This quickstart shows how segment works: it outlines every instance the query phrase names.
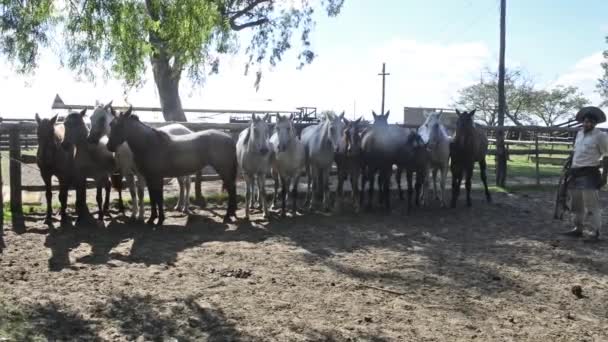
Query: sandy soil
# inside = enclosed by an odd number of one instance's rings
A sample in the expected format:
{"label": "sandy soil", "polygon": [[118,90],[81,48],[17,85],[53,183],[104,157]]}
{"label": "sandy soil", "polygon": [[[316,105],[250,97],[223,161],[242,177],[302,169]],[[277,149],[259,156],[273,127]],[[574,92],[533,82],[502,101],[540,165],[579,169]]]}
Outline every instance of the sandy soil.
{"label": "sandy soil", "polygon": [[[165,226],[155,230],[143,225],[127,224],[119,218],[105,222],[105,228],[72,228],[50,229],[42,223],[42,214],[28,214],[25,232],[15,233],[9,222],[5,224],[5,249],[0,256],[0,341],[38,338],[52,340],[146,341],[151,340],[194,341],[607,341],[608,337],[608,242],[591,244],[559,237],[556,233],[569,227],[566,222],[551,220],[552,193],[495,194],[495,204],[487,205],[477,191],[473,208],[443,209],[434,204],[405,216],[405,204],[398,201],[390,216],[379,212],[357,214],[347,211],[338,214],[308,213],[282,220],[275,216],[267,223],[258,212],[251,223],[221,224],[224,206],[199,210],[191,217],[170,213]],[[581,285],[583,298],[577,298],[570,289]]]}

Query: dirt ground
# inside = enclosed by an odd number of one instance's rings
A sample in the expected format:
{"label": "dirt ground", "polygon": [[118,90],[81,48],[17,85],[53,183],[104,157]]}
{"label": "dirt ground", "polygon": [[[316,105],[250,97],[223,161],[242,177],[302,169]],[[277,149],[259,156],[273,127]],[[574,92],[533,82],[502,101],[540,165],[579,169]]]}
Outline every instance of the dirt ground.
{"label": "dirt ground", "polygon": [[[457,209],[441,209],[436,203],[405,215],[405,203],[397,200],[390,216],[379,211],[357,214],[347,209],[338,214],[306,213],[284,219],[275,216],[266,222],[257,211],[252,223],[221,224],[225,205],[210,206],[189,217],[170,212],[164,227],[155,230],[144,225],[127,224],[119,217],[105,222],[105,228],[48,228],[40,213],[27,214],[25,232],[16,233],[7,221],[3,230],[6,248],[0,256],[0,341],[48,340],[121,341],[537,341],[608,341],[608,242],[585,243],[581,240],[562,238],[556,233],[569,228],[567,222],[552,220],[553,193],[536,191],[494,195],[494,204],[486,204],[477,190],[473,208],[464,208],[462,199]],[[583,298],[578,298],[571,292],[574,285],[581,285]],[[239,217],[245,216],[240,203]]]}

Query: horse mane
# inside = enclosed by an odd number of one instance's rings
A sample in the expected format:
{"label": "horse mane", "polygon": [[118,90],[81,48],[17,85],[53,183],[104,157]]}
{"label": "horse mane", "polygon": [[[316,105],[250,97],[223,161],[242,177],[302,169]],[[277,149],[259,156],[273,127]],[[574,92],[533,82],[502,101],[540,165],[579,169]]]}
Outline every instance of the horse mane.
{"label": "horse mane", "polygon": [[133,120],[146,127],[150,129],[161,142],[163,142],[167,143],[170,141],[170,137],[168,133],[160,130],[154,127],[148,125],[142,122],[136,114],[131,114],[128,118],[128,119]]}

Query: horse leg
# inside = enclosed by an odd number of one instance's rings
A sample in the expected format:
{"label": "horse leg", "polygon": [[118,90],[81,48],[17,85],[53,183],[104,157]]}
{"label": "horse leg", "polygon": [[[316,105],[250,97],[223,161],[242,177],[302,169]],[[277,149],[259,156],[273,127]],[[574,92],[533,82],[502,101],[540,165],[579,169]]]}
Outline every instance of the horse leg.
{"label": "horse leg", "polygon": [[459,195],[461,183],[462,181],[462,173],[463,171],[461,166],[452,164],[451,166],[452,178],[452,189],[451,208],[455,208],[456,207],[456,203]]}
{"label": "horse leg", "polygon": [[360,208],[359,204],[359,200],[358,200],[360,195],[358,185],[358,180],[360,176],[359,172],[356,168],[352,168],[350,171],[351,193],[352,200],[355,212],[359,212]]}
{"label": "horse leg", "polygon": [[77,180],[76,181],[76,196],[77,220],[77,224],[90,225],[94,225],[96,222],[89,210],[86,201],[86,178],[82,178]]}
{"label": "horse leg", "polygon": [[384,169],[383,174],[384,174],[382,183],[383,191],[384,204],[386,211],[390,212],[390,188],[392,172],[392,165]]}
{"label": "horse leg", "polygon": [[359,197],[359,207],[362,208],[363,208],[364,204],[365,186],[365,185],[367,181],[367,169],[363,167],[361,169],[361,191]]}
{"label": "horse leg", "polygon": [[370,168],[368,176],[368,181],[369,185],[368,192],[368,202],[367,206],[368,210],[372,210],[372,205],[374,188],[375,178],[376,169],[372,169]]}
{"label": "horse leg", "polygon": [[253,183],[254,181],[253,176],[249,174],[246,174],[245,177],[246,183],[245,212],[245,218],[248,222],[250,219],[250,205],[252,198]]}
{"label": "horse leg", "polygon": [[416,206],[419,207],[422,203],[424,206],[424,187],[423,189],[424,181],[424,175],[423,171],[418,171],[417,173],[416,171],[415,191],[416,201]]}
{"label": "horse leg", "polygon": [[412,207],[412,192],[413,194],[412,184],[413,172],[410,170],[406,170],[407,186],[407,192],[408,200],[407,207],[407,211],[408,215],[411,211]]}
{"label": "horse leg", "polygon": [[338,179],[336,191],[335,207],[339,210],[342,208],[343,200],[343,184],[347,177],[345,168],[344,166],[340,166],[339,168],[338,166]]}
{"label": "horse leg", "polygon": [[122,176],[123,175],[120,173],[110,175],[111,182],[110,180],[111,185],[113,184],[118,194],[118,198],[117,209],[118,209],[120,213],[124,214],[125,209],[123,200],[122,195],[122,188],[123,190],[122,183]]}
{"label": "horse leg", "polygon": [[281,210],[281,217],[286,217],[286,201],[287,193],[289,186],[289,181],[287,177],[281,177],[281,197],[282,201]]}
{"label": "horse leg", "polygon": [[330,195],[331,193],[329,183],[330,167],[326,168],[321,171],[323,196],[323,203],[324,211],[327,211],[326,212],[330,210]]}
{"label": "horse leg", "polygon": [[144,207],[145,203],[144,198],[146,183],[145,178],[141,175],[137,175],[137,181],[136,185],[137,189],[138,206],[138,221],[142,221],[143,223],[145,209]]}
{"label": "horse leg", "polygon": [[60,185],[59,194],[59,199],[61,206],[60,214],[61,216],[61,223],[62,225],[67,224],[69,220],[66,212],[67,206],[68,186],[67,182],[63,179],[59,179],[59,187]]}
{"label": "horse leg", "polygon": [[182,212],[184,207],[183,201],[185,188],[184,183],[185,182],[184,177],[177,177],[177,179],[179,187],[179,194],[177,202],[174,208],[173,208],[175,211]]}
{"label": "horse leg", "polygon": [[103,221],[103,199],[102,192],[104,184],[101,180],[98,180],[96,186],[96,199],[98,206],[98,219],[99,221]]}
{"label": "horse leg", "polygon": [[273,183],[274,190],[273,199],[273,203],[271,209],[275,210],[276,208],[277,210],[278,193],[279,183],[279,176],[277,171],[273,168],[271,171],[271,174],[273,179],[274,185]]}
{"label": "horse leg", "polygon": [[265,185],[265,178],[266,174],[265,172],[263,173],[258,173],[257,175],[257,179],[258,191],[259,195],[258,197],[263,209],[263,217],[265,218],[269,218],[268,208],[266,200]]}
{"label": "horse leg", "polygon": [[309,182],[313,183],[311,184],[312,188],[310,192],[310,199],[308,207],[311,212],[314,208],[317,200],[318,193],[317,195],[318,187],[318,171],[316,167],[311,166]]}
{"label": "horse leg", "polygon": [[439,200],[439,195],[437,187],[437,176],[439,169],[434,167],[432,169],[432,176],[433,188],[433,192],[435,200]]}
{"label": "horse leg", "polygon": [[126,184],[129,190],[129,192],[131,199],[131,220],[134,220],[137,214],[138,201],[137,200],[134,176],[133,174],[129,174],[125,176],[125,178]]}
{"label": "horse leg", "polygon": [[305,206],[309,206],[311,201],[311,189],[312,177],[312,173],[311,166],[309,165],[307,165],[305,169],[306,169],[307,183],[307,191],[305,201]]}
{"label": "horse leg", "polygon": [[52,210],[52,192],[51,188],[52,184],[52,175],[46,173],[42,176],[45,186],[45,195],[46,199],[47,207],[46,217],[44,221],[45,224],[51,224],[52,222],[53,211]]}
{"label": "horse leg", "polygon": [[471,193],[471,182],[474,164],[470,164],[472,165],[467,165],[467,169],[465,171],[466,174],[465,183],[466,194],[467,206],[470,207],[472,206]]}
{"label": "horse leg", "polygon": [[487,167],[485,157],[483,157],[485,158],[479,161],[480,171],[481,178],[484,186],[487,202],[490,203],[492,202],[491,194],[490,194],[487,183],[487,178],[486,171]]}
{"label": "horse leg", "polygon": [[440,187],[441,193],[440,204],[441,202],[441,207],[445,207],[445,188],[447,179],[448,167],[447,165],[443,165],[440,171],[441,173]]}
{"label": "horse leg", "polygon": [[189,174],[185,179],[185,188],[184,207],[184,213],[189,215],[194,213],[190,210],[190,195],[191,181],[191,177]]}
{"label": "horse leg", "polygon": [[299,174],[294,175],[296,176],[291,177],[291,180],[289,177],[287,178],[288,182],[288,187],[291,182],[293,182],[292,193],[292,213],[295,218],[297,211],[297,200],[298,194]]}
{"label": "horse leg", "polygon": [[[110,214],[109,210],[110,202],[110,196],[111,192],[112,184],[109,178],[106,178],[105,183],[105,199],[103,209],[103,214],[111,217]],[[122,183],[122,178],[121,181]]]}
{"label": "horse leg", "polygon": [[[400,165],[397,169],[395,179],[396,177],[396,179],[398,190],[400,200],[404,200],[404,197],[401,184],[402,172],[402,168]],[[408,172],[406,169],[406,177],[408,177],[410,176],[407,176]]]}
{"label": "horse leg", "polygon": [[[151,206],[151,214],[147,222],[148,225],[154,225],[154,222],[158,216],[157,207],[157,181],[154,179],[147,179],[146,184],[147,182]],[[161,178],[161,182],[162,184],[162,180]]]}

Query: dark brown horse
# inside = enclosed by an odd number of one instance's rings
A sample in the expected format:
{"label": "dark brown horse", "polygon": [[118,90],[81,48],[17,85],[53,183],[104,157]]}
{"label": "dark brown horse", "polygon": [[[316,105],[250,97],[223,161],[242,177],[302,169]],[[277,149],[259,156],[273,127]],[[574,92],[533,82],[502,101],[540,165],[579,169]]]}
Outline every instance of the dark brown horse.
{"label": "dark brown horse", "polygon": [[336,195],[336,205],[341,207],[343,200],[343,185],[346,180],[350,178],[352,193],[353,203],[355,211],[359,211],[359,180],[361,175],[362,163],[362,149],[361,145],[363,128],[360,124],[362,118],[353,121],[343,118],[345,125],[339,145],[339,149],[335,154],[334,158],[337,166],[338,180]]}
{"label": "dark brown horse", "polygon": [[232,217],[236,217],[236,185],[237,169],[236,144],[230,135],[217,130],[208,130],[182,135],[172,135],[142,123],[136,115],[132,115],[132,107],[124,113],[119,115],[112,121],[109,139],[107,146],[108,150],[114,151],[126,141],[133,153],[133,157],[138,170],[144,177],[148,186],[151,204],[151,215],[147,224],[153,224],[157,217],[156,225],[161,226],[164,220],[163,193],[163,177],[180,177],[194,174],[208,165],[212,166],[222,179],[229,196],[227,213],[224,217],[224,222],[229,222]]}
{"label": "dark brown horse", "polygon": [[45,185],[45,191],[47,206],[47,211],[44,223],[48,224],[52,224],[52,177],[55,176],[58,180],[60,188],[59,193],[59,200],[61,204],[61,224],[67,223],[68,219],[66,212],[68,190],[70,178],[69,174],[70,170],[71,157],[73,154],[73,149],[65,150],[60,147],[64,137],[64,124],[56,124],[57,114],[50,119],[41,119],[37,113],[36,113],[38,149],[37,150],[37,163],[40,173]]}
{"label": "dark brown horse", "polygon": [[459,194],[463,176],[465,177],[465,186],[467,194],[467,206],[472,206],[470,193],[471,189],[471,180],[475,162],[479,162],[480,174],[485,190],[487,202],[491,203],[491,196],[487,186],[486,167],[486,156],[488,148],[488,141],[486,135],[481,131],[475,128],[473,119],[476,109],[469,112],[462,112],[455,110],[458,116],[455,135],[450,146],[450,155],[451,161],[450,165],[452,176],[452,192],[451,207],[455,208]]}
{"label": "dark brown horse", "polygon": [[[426,199],[426,187],[422,188],[427,180],[430,158],[430,154],[421,136],[416,132],[412,131],[408,136],[405,146],[402,150],[400,161],[397,166],[396,178],[400,199],[404,200],[401,184],[401,176],[404,169],[406,172],[408,203],[408,213],[412,210],[412,195],[415,187],[415,203],[417,207],[420,206],[420,198]],[[413,187],[413,177],[415,173],[415,183]]]}
{"label": "dark brown horse", "polygon": [[[101,139],[98,143],[92,144],[87,141],[89,130],[85,125],[84,118],[87,109],[81,111],[69,114],[64,121],[65,135],[62,145],[63,148],[75,147],[73,171],[74,177],[74,185],[76,188],[76,204],[78,215],[77,223],[95,223],[89,212],[86,202],[86,179],[90,178],[94,179],[97,186],[97,195],[96,197],[99,209],[98,220],[103,220],[104,213],[107,213],[109,209],[109,198],[111,187],[109,176],[116,170],[113,154],[106,149],[107,138]],[[102,200],[102,189],[105,188],[106,194],[104,203]]]}

